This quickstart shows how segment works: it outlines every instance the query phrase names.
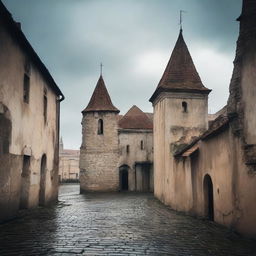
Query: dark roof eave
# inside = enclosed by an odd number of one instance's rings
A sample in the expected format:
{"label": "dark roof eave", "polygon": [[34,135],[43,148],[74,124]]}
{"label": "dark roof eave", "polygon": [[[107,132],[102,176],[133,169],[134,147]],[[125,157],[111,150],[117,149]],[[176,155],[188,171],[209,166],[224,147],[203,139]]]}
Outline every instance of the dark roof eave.
{"label": "dark roof eave", "polygon": [[50,73],[37,54],[29,42],[20,28],[19,29],[16,23],[13,19],[11,14],[4,5],[1,0],[0,1],[0,15],[2,18],[5,24],[8,26],[13,37],[16,38],[19,44],[26,52],[31,58],[32,60],[37,66],[42,73],[45,78],[49,83],[51,87],[58,96],[62,96],[62,100],[65,98],[63,94],[57,85]]}
{"label": "dark roof eave", "polygon": [[180,88],[168,88],[158,87],[153,94],[149,100],[152,104],[156,98],[160,93],[165,92],[181,92],[196,93],[207,94],[207,95],[213,90],[209,89],[205,88],[206,89],[196,89]]}
{"label": "dark roof eave", "polygon": [[114,112],[118,114],[120,111],[121,110],[116,109],[118,110],[84,110],[81,112],[82,114],[96,112]]}
{"label": "dark roof eave", "polygon": [[138,131],[139,129],[139,131],[143,130],[148,131],[153,131],[153,127],[151,128],[130,128],[124,127],[126,128],[122,127],[119,127],[119,130],[122,131]]}

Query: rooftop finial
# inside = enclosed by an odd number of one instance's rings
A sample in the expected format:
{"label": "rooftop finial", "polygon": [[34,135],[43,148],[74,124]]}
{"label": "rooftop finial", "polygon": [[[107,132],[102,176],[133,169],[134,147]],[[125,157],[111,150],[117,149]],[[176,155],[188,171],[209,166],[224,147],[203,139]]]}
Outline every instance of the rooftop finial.
{"label": "rooftop finial", "polygon": [[182,25],[183,19],[181,18],[183,18],[182,15],[182,14],[186,12],[187,11],[181,10],[180,11],[180,21],[179,26],[180,24],[180,29],[182,32]]}
{"label": "rooftop finial", "polygon": [[103,65],[104,64],[100,63],[100,74],[102,77],[102,71]]}

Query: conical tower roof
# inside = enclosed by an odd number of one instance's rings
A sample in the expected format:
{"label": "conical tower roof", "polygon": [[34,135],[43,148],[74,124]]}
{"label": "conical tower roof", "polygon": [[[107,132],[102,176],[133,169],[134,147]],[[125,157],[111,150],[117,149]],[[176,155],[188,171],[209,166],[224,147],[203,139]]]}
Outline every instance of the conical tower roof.
{"label": "conical tower roof", "polygon": [[118,122],[120,128],[125,129],[153,129],[153,124],[152,122],[145,113],[136,106],[135,105],[120,119],[119,124]]}
{"label": "conical tower roof", "polygon": [[102,75],[100,75],[100,76],[94,91],[88,105],[87,106],[82,112],[83,113],[87,112],[102,111],[106,111],[115,112],[119,113],[120,112],[113,104],[110,97],[104,82]]}
{"label": "conical tower roof", "polygon": [[152,96],[150,100],[152,102],[158,94],[159,92],[164,91],[175,91],[200,92],[209,94],[210,90],[203,85],[199,75],[196,69],[188,49],[183,37],[182,30],[180,30],[179,36],[166,68],[156,90]]}

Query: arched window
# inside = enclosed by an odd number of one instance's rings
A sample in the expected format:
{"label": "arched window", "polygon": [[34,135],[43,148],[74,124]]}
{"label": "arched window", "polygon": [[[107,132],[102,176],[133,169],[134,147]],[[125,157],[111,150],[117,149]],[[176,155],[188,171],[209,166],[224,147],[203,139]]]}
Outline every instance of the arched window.
{"label": "arched window", "polygon": [[140,145],[141,150],[144,150],[144,142],[145,141],[141,140]]}
{"label": "arched window", "polygon": [[130,146],[128,144],[126,147],[126,153],[128,154],[130,151]]}
{"label": "arched window", "polygon": [[103,128],[104,128],[103,124],[103,120],[101,119],[99,119],[98,122],[98,134],[103,134]]}
{"label": "arched window", "polygon": [[187,102],[183,101],[182,104],[183,112],[186,113],[188,112],[188,106]]}

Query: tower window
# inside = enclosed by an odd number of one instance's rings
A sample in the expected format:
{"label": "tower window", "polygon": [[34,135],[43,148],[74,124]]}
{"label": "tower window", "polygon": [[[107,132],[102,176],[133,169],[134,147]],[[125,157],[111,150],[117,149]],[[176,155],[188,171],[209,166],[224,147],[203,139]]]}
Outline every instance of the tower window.
{"label": "tower window", "polygon": [[126,147],[126,153],[128,154],[130,151],[130,146],[128,144]]}
{"label": "tower window", "polygon": [[144,142],[145,141],[141,140],[140,145],[141,150],[144,150]]}
{"label": "tower window", "polygon": [[99,136],[101,134],[103,134],[104,124],[103,126],[103,121],[104,120],[100,119],[98,121],[98,132]]}
{"label": "tower window", "polygon": [[186,113],[188,112],[188,106],[187,102],[183,101],[182,104],[183,112]]}
{"label": "tower window", "polygon": [[29,99],[30,87],[30,77],[26,74],[24,74],[23,87],[23,100],[25,103],[29,103]]}

